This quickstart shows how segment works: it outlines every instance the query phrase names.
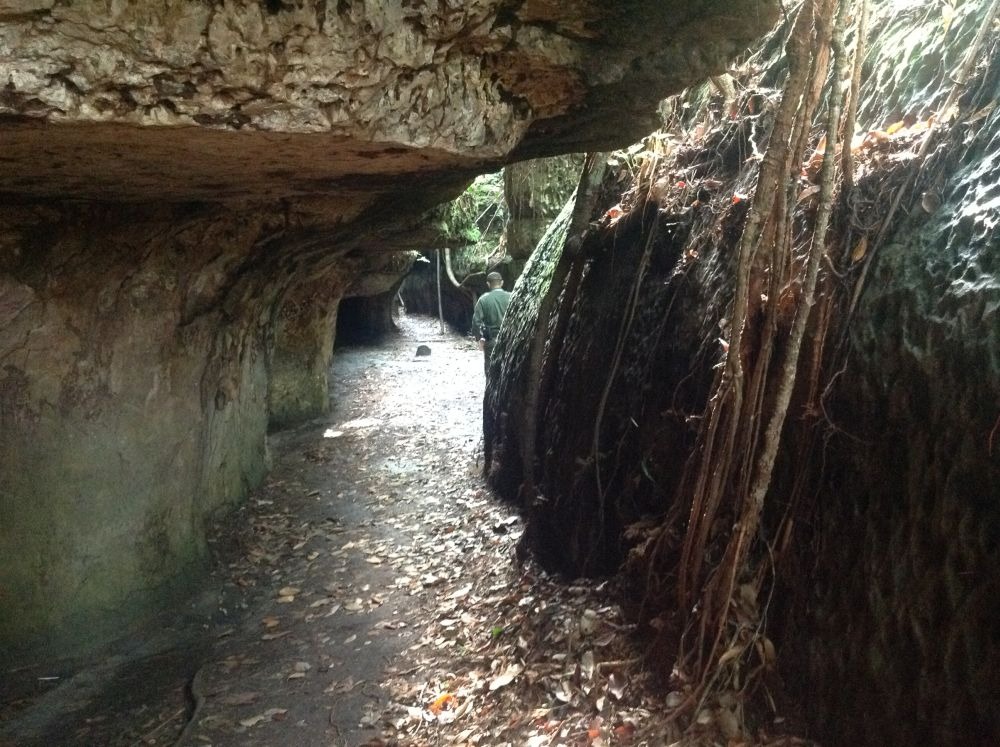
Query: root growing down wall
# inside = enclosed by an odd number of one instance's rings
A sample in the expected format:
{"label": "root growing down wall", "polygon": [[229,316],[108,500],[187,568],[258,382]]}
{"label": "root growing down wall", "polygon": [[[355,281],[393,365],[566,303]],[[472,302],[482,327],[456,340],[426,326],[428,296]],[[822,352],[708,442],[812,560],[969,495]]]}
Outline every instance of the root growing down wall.
{"label": "root growing down wall", "polygon": [[[940,71],[956,69],[967,53],[989,3],[964,7],[945,34],[931,5],[894,16],[876,6],[877,37],[865,72],[854,189],[840,193],[810,325],[759,536],[766,597],[744,600],[778,652],[776,660],[751,646],[729,662],[728,673],[766,665],[770,686],[781,680],[798,696],[816,735],[831,744],[992,744],[1000,735],[1000,682],[997,677],[1000,510],[1000,264],[1000,228],[997,221],[1000,74],[994,36],[989,36],[948,126],[926,124],[953,85]],[[530,540],[543,562],[572,574],[606,572],[622,564],[654,656],[669,674],[679,643],[676,570],[688,517],[683,491],[717,376],[727,356],[737,247],[758,170],[753,154],[764,148],[776,101],[766,82],[781,81],[781,62],[739,98],[708,110],[695,138],[665,136],[664,155],[632,181],[613,175],[583,243],[580,285],[563,289],[560,302],[571,310],[564,338],[547,348],[555,373],[551,390],[544,394],[536,449],[539,499],[527,506]],[[493,483],[509,500],[523,500],[517,387],[524,377],[525,331],[534,327],[537,297],[567,243],[554,229],[533,258],[513,299],[485,407],[487,463]],[[806,163],[802,179],[788,186],[799,212],[789,229],[797,241],[807,234],[816,202],[814,166]],[[723,512],[708,530],[708,557],[731,530],[735,516]],[[791,324],[795,289],[773,299],[780,328]],[[752,351],[766,317],[749,316],[744,334]],[[899,39],[919,39],[899,61]],[[900,210],[888,209],[899,189]]]}

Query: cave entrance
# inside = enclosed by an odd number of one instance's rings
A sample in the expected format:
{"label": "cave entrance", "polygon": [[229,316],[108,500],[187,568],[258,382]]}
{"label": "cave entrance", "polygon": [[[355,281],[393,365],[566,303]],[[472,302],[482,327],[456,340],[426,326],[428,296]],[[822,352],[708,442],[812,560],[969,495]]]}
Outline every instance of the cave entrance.
{"label": "cave entrance", "polygon": [[396,320],[403,311],[402,304],[397,289],[393,287],[391,291],[375,296],[363,296],[344,298],[338,307],[335,331],[335,344],[339,347],[346,345],[376,344],[390,334],[398,330]]}

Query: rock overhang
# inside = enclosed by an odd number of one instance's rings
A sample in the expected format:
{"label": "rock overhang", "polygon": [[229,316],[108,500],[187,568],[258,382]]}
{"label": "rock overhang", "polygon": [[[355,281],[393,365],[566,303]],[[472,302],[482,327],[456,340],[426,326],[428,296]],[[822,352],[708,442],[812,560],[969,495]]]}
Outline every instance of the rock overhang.
{"label": "rock overhang", "polygon": [[623,4],[477,1],[471,2],[411,3],[391,0],[266,2],[140,3],[83,1],[65,4],[44,0],[5,0],[0,9],[0,132],[4,132],[0,193],[99,200],[272,200],[343,191],[383,191],[384,181],[426,170],[487,171],[507,160],[623,143],[647,130],[658,99],[719,69],[774,21],[776,3],[769,0],[688,3],[635,0]]}

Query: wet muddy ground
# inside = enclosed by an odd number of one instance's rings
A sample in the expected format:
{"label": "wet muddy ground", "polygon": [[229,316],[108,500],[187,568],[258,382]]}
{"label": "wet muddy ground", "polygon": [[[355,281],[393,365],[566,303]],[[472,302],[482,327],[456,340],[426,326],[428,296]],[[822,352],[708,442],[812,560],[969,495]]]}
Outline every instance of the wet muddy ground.
{"label": "wet muddy ground", "polygon": [[[663,700],[642,672],[609,583],[561,581],[515,559],[514,547],[522,528],[516,513],[491,497],[481,477],[481,400],[484,383],[481,354],[471,340],[440,334],[433,319],[402,318],[400,335],[380,346],[338,349],[333,363],[331,416],[272,438],[273,468],[265,484],[231,517],[214,542],[218,564],[201,593],[138,637],[110,648],[102,660],[79,669],[38,667],[16,673],[16,680],[36,679],[36,694],[4,704],[0,744],[121,745],[562,745],[658,742],[674,731],[662,721]],[[429,357],[414,354],[421,343],[432,348]]]}

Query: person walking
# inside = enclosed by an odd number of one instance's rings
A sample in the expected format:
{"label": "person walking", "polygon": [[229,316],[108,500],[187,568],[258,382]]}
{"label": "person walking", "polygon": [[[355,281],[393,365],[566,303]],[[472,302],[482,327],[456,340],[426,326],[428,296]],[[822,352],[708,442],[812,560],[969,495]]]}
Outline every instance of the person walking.
{"label": "person walking", "polygon": [[508,306],[511,294],[502,288],[504,278],[497,272],[492,272],[487,275],[487,284],[490,290],[479,298],[475,305],[472,326],[473,331],[477,336],[480,348],[484,353],[484,370],[488,373],[491,356],[497,335]]}

